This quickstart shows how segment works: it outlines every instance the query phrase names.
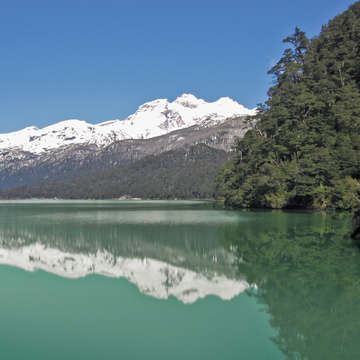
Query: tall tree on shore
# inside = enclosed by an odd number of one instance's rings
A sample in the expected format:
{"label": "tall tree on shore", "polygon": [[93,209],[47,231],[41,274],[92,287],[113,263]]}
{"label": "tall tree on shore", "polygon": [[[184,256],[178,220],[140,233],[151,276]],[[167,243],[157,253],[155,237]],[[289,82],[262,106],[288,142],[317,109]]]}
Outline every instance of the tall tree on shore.
{"label": "tall tree on shore", "polygon": [[259,107],[258,121],[245,137],[237,142],[235,159],[224,166],[218,178],[218,195],[224,197],[226,205],[234,207],[258,207],[281,208],[289,207],[354,209],[360,206],[360,2],[356,2],[347,11],[330,21],[328,25],[323,27],[320,35],[310,41],[300,29],[296,28],[294,34],[283,40],[290,45],[275,66],[268,73],[274,77],[274,85],[269,89],[267,102]]}

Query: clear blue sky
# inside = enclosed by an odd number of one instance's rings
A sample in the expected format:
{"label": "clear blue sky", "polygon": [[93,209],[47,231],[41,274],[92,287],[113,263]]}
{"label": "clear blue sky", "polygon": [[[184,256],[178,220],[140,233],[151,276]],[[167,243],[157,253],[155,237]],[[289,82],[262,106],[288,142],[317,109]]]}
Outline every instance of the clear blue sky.
{"label": "clear blue sky", "polygon": [[0,0],[0,133],[16,130],[32,124],[40,127],[69,118],[80,118],[94,123],[116,118],[125,118],[144,102],[157,98],[167,98],[172,100],[184,92],[189,92],[208,101],[212,101],[222,96],[229,96],[248,107],[253,107],[264,101],[271,79],[266,73],[269,68],[281,55],[284,48],[281,40],[292,32],[297,25],[311,37],[319,33],[322,25],[356,1],[344,0],[306,0],[296,1],[284,0],[220,1],[184,0],[180,1],[120,0]]}

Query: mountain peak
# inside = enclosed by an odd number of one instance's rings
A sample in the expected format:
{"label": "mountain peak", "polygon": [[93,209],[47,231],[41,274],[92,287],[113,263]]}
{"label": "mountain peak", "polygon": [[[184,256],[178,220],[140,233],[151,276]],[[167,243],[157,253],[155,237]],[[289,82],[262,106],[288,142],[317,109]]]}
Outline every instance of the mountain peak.
{"label": "mountain peak", "polygon": [[230,103],[232,104],[237,102],[235,101],[229,97],[222,97],[220,98],[215,102],[220,103]]}
{"label": "mountain peak", "polygon": [[145,103],[139,107],[135,113],[123,120],[115,120],[107,121],[97,124],[90,124],[83,120],[70,119],[59,122],[41,129],[34,127],[29,127],[14,133],[0,134],[0,149],[18,149],[34,153],[38,153],[73,144],[95,144],[99,146],[106,146],[117,140],[149,138],[162,135],[172,131],[196,125],[209,127],[232,117],[247,115],[255,115],[255,110],[248,109],[228,97],[223,97],[214,102],[207,102],[191,94],[185,93],[171,102],[166,99],[156,99]]}
{"label": "mountain peak", "polygon": [[54,124],[50,125],[45,128],[44,128],[41,130],[48,129],[57,129],[70,128],[68,127],[75,128],[80,128],[89,125],[86,121],[77,119],[67,119]]}
{"label": "mountain peak", "polygon": [[185,93],[178,97],[177,97],[174,103],[180,104],[186,107],[193,108],[205,103],[206,102],[202,99],[198,99],[195,95]]}
{"label": "mountain peak", "polygon": [[39,129],[35,126],[30,126],[28,127],[27,127],[20,131],[36,131]]}

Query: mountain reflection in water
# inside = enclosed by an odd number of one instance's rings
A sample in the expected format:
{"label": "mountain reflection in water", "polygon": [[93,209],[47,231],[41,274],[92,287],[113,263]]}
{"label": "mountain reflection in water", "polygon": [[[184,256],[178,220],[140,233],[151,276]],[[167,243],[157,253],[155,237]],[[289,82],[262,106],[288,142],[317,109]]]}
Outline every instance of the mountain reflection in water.
{"label": "mountain reflection in water", "polygon": [[224,300],[229,300],[249,287],[247,283],[242,277],[235,276],[236,272],[233,266],[234,256],[223,248],[218,240],[218,226],[242,221],[235,213],[218,212],[210,209],[194,210],[200,204],[183,202],[180,207],[162,209],[161,202],[147,202],[134,205],[125,202],[120,211],[116,204],[104,204],[100,207],[84,206],[80,203],[71,208],[59,205],[54,207],[50,204],[40,204],[35,213],[27,207],[9,207],[0,228],[0,263],[15,266],[30,271],[39,269],[65,277],[76,278],[91,274],[99,274],[111,277],[123,277],[137,285],[140,291],[157,298],[166,298],[171,295],[186,303],[192,303],[209,295],[215,295]]}
{"label": "mountain reflection in water", "polygon": [[0,209],[0,263],[16,266],[30,271],[40,269],[65,277],[80,277],[94,273],[112,277],[123,277],[136,284],[140,291],[154,297],[166,299],[171,295],[188,304],[212,294],[227,301],[241,294],[255,300],[268,315],[271,327],[275,330],[272,340],[286,359],[358,359],[360,352],[360,346],[357,338],[360,333],[360,257],[358,249],[351,246],[349,235],[351,228],[351,217],[344,213],[327,214],[323,213],[267,211],[225,211],[213,209],[211,203],[189,202],[146,202],[130,203],[92,202],[54,203],[48,202],[31,206],[27,203],[1,204]]}

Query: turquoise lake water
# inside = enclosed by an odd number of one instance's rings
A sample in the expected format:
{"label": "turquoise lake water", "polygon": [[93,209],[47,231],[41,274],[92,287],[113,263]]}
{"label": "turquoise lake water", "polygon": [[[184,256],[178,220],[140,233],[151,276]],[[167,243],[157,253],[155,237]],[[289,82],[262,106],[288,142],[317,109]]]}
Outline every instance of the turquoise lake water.
{"label": "turquoise lake water", "polygon": [[232,211],[219,209],[213,202],[167,201],[25,201],[0,203],[0,359],[277,359],[357,359],[360,355],[360,255],[359,250],[350,246],[347,235],[352,221],[346,214],[268,211]]}

